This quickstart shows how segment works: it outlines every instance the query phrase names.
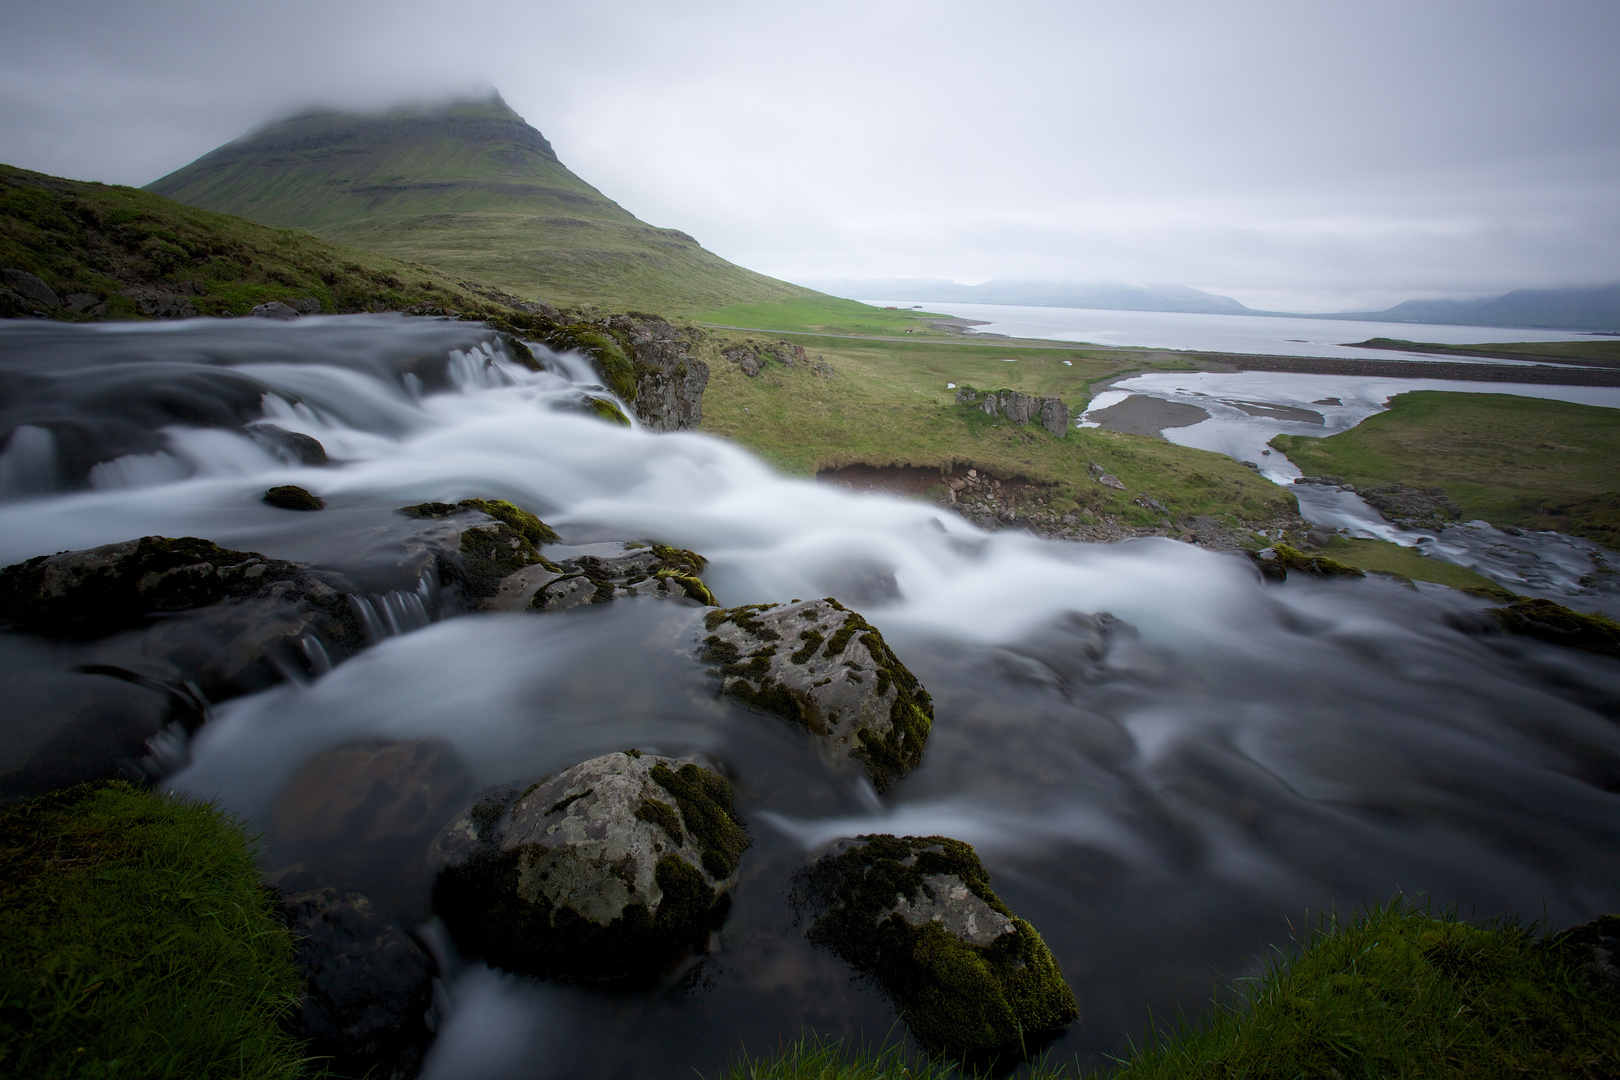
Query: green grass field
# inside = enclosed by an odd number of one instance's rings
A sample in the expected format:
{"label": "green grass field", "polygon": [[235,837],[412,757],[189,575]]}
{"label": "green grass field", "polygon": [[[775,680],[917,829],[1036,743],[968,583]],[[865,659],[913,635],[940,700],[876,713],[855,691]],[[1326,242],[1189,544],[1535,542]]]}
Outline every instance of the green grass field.
{"label": "green grass field", "polygon": [[1393,574],[1415,581],[1431,582],[1459,589],[1482,588],[1495,588],[1494,583],[1468,568],[1422,555],[1417,549],[1379,540],[1333,536],[1327,544],[1312,551],[1342,564],[1366,571]]}
{"label": "green grass field", "polygon": [[1372,417],[1351,430],[1324,439],[1280,435],[1272,442],[1307,474],[1338,475],[1358,487],[1394,482],[1420,487],[1439,487],[1462,508],[1464,520],[1483,519],[1499,525],[1557,530],[1587,537],[1620,550],[1620,410],[1508,395],[1417,391],[1393,397],[1388,411]]}
{"label": "green grass field", "polygon": [[[1035,425],[1023,427],[957,403],[948,383],[1061,397],[1075,413],[1089,400],[1088,384],[1122,371],[1155,368],[1129,353],[1093,353],[1083,349],[1039,348],[1001,351],[976,343],[889,341],[715,332],[703,350],[712,374],[705,397],[703,430],[739,442],[790,474],[806,475],[855,463],[950,468],[959,465],[981,468],[1000,478],[1018,477],[1056,487],[1059,511],[1082,508],[1140,525],[1154,525],[1161,516],[1134,503],[1144,491],[1166,505],[1176,519],[1194,515],[1222,515],[1253,522],[1295,512],[1293,495],[1222,455],[1176,446],[1165,441],[1095,429],[1073,429],[1061,440]],[[787,339],[833,366],[834,377],[822,378],[802,364],[792,369],[774,361],[752,379],[720,354],[724,346],[750,338],[758,342]],[[1123,493],[1099,486],[1086,470],[1095,461],[1126,484]]]}
{"label": "green grass field", "polygon": [[931,325],[928,319],[946,319],[950,316],[910,309],[888,310],[850,300],[816,294],[782,301],[734,304],[693,316],[704,324],[754,329],[780,333],[791,332],[864,336],[916,336],[939,339],[960,338],[960,334],[945,331]]}

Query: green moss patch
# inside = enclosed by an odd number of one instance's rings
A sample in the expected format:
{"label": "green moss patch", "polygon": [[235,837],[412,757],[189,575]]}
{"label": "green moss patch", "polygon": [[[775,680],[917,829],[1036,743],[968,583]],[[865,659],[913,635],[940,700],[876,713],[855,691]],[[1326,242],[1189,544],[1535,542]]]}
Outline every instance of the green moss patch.
{"label": "green moss patch", "polygon": [[[730,783],[717,773],[689,763],[674,771],[662,764],[655,765],[650,773],[652,779],[674,797],[686,828],[701,848],[704,867],[713,878],[728,879],[735,871],[742,852],[750,845],[750,839],[735,811]],[[669,834],[679,844],[678,830]]]}
{"label": "green moss patch", "polygon": [[292,939],[258,880],[248,839],[240,824],[210,806],[181,802],[117,782],[75,787],[0,810],[0,1051],[0,1074],[15,1077],[293,1077],[303,1075],[300,1047],[280,1026],[298,991]]}
{"label": "green moss patch", "polygon": [[1620,994],[1604,986],[1587,950],[1540,943],[1527,929],[1507,922],[1478,926],[1394,902],[1346,923],[1324,918],[1295,958],[1270,962],[1262,975],[1243,984],[1198,1027],[1160,1033],[1116,1075],[1121,1080],[1177,1080],[1194,1077],[1247,1077],[1264,1080],[1304,1077],[1599,1077],[1620,1072]]}
{"label": "green moss patch", "polygon": [[1545,599],[1520,597],[1506,606],[1491,609],[1489,613],[1498,626],[1509,632],[1602,655],[1620,658],[1620,623],[1603,615],[1580,613]]}
{"label": "green moss patch", "polygon": [[1364,571],[1323,556],[1313,556],[1285,544],[1278,544],[1253,554],[1255,563],[1266,577],[1276,580],[1284,580],[1290,572],[1308,576],[1328,578],[1360,578],[1365,576]]}
{"label": "green moss patch", "polygon": [[325,505],[324,500],[298,485],[283,485],[268,489],[262,497],[262,501],[269,505],[283,509],[298,511],[317,511],[323,509]]}
{"label": "green moss patch", "polygon": [[[983,1062],[1032,1050],[1040,1039],[1077,1017],[1076,1003],[1049,951],[1032,925],[1012,914],[990,888],[989,877],[970,845],[945,837],[862,836],[844,851],[824,856],[798,877],[794,902],[816,914],[808,937],[874,978],[892,998],[919,1043],[930,1052],[949,1058]],[[912,925],[896,912],[897,898],[916,901],[924,889],[924,879],[938,874],[953,877],[993,911],[1011,921],[1012,930],[978,946],[945,930],[937,920]]]}

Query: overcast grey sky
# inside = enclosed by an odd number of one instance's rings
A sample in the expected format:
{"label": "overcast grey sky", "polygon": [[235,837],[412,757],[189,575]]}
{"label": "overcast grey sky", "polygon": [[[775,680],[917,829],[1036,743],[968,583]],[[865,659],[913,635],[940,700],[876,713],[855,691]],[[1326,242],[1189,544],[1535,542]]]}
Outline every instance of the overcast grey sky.
{"label": "overcast grey sky", "polygon": [[0,0],[0,162],[73,177],[143,185],[267,120],[307,104],[371,107],[491,86],[550,139],[566,165],[646,221],[688,231],[726,258],[779,277],[1023,278],[1192,284],[1265,307],[1326,311],[1408,299],[1620,280],[1620,3],[1615,0],[1169,0],[1034,2],[634,2],[285,0],[271,5],[212,0]]}

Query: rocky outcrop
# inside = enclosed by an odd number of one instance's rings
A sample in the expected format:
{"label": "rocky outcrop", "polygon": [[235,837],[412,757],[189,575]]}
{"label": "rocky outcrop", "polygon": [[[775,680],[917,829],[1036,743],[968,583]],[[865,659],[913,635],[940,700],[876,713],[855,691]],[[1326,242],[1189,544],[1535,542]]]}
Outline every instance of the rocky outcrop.
{"label": "rocky outcrop", "polygon": [[1016,424],[1025,425],[1038,420],[1043,427],[1056,437],[1062,438],[1067,435],[1070,417],[1068,407],[1057,397],[1038,398],[1021,392],[1009,390],[982,392],[968,386],[959,387],[955,400],[957,404],[974,406],[992,417],[1002,416]]}
{"label": "rocky outcrop", "polygon": [[705,618],[706,635],[699,654],[728,696],[807,728],[834,759],[858,760],[876,788],[882,792],[919,764],[933,721],[933,704],[926,690],[899,660],[870,623],[832,598],[781,605],[754,605],[714,611]]}
{"label": "rocky outcrop", "polygon": [[1506,606],[1489,609],[1488,614],[1497,627],[1507,632],[1614,658],[1620,659],[1620,623],[1603,615],[1578,612],[1546,599],[1526,597],[1519,597]]}
{"label": "rocky outcrop", "polygon": [[384,1080],[408,1080],[418,1074],[431,1035],[425,1019],[432,1002],[433,962],[402,926],[379,911],[365,895],[326,888],[283,896],[282,914],[295,939],[295,963],[299,977],[298,1004],[289,1021],[294,1034],[309,1041],[311,1054],[329,1058],[338,1075],[368,1076]]}
{"label": "rocky outcrop", "polygon": [[654,970],[705,939],[723,913],[723,902],[736,881],[739,860],[750,841],[733,805],[730,783],[717,772],[689,760],[665,758],[632,750],[591,759],[548,778],[481,799],[439,832],[429,851],[429,867],[437,874],[433,905],[463,950],[513,971],[591,979],[624,977]]}
{"label": "rocky outcrop", "polygon": [[748,377],[756,377],[773,361],[789,369],[794,369],[802,365],[808,366],[813,374],[826,378],[832,378],[835,372],[819,355],[812,360],[803,347],[786,341],[759,343],[750,338],[744,343],[728,347],[722,351],[722,356],[735,365]]}
{"label": "rocky outcrop", "polygon": [[13,268],[0,269],[0,302],[9,312],[14,309],[17,314],[36,312],[45,314],[63,305],[62,301],[51,287],[35,274]]}
{"label": "rocky outcrop", "polygon": [[598,545],[602,552],[524,568],[502,580],[495,595],[483,604],[487,610],[526,610],[554,612],[631,597],[649,597],[689,600],[712,607],[716,601],[700,577],[707,560],[694,552],[658,544],[633,541]]}
{"label": "rocky outcrop", "polygon": [[[1461,507],[1447,498],[1443,489],[1436,487],[1422,489],[1396,482],[1357,489],[1342,483],[1343,489],[1354,491],[1388,520],[1405,528],[1440,528],[1461,518]],[[1309,480],[1302,477],[1296,483]]]}
{"label": "rocky outcrop", "polygon": [[695,333],[678,331],[662,318],[637,319],[627,316],[614,316],[608,323],[628,336],[636,371],[636,389],[634,408],[638,419],[645,427],[661,432],[699,429],[702,418],[702,399],[709,377],[708,367],[704,362],[691,356],[689,350],[695,342]]}
{"label": "rocky outcrop", "polygon": [[1032,925],[1011,913],[990,888],[989,876],[970,845],[944,837],[902,837],[871,835],[840,843],[799,875],[793,895],[795,907],[814,918],[807,936],[876,980],[895,1004],[919,1043],[932,1054],[979,1063],[1005,1056],[1025,1055],[1078,1016],[1078,1008],[1053,956]]}

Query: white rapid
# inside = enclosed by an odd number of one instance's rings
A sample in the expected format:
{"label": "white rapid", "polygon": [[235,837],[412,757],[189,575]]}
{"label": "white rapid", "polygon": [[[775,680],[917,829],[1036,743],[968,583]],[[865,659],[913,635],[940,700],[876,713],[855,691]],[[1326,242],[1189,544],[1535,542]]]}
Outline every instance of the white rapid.
{"label": "white rapid", "polygon": [[[371,580],[377,644],[323,674],[217,704],[189,747],[160,746],[173,790],[219,800],[263,827],[286,780],[316,752],[361,740],[435,738],[451,744],[478,786],[521,781],[617,748],[703,754],[731,773],[754,839],[719,947],[649,990],[541,984],[462,963],[444,948],[444,1014],[428,1077],[713,1075],[743,1045],[759,1051],[806,1028],[879,1040],[898,1030],[883,998],[805,940],[785,899],[794,871],[824,842],[865,831],[952,835],[977,845],[1003,898],[1042,931],[1078,995],[1083,1019],[1053,1049],[1095,1065],[1140,1037],[1150,1013],[1198,1012],[1221,975],[1239,975],[1313,909],[1348,910],[1403,890],[1485,915],[1514,913],[1564,926],[1620,905],[1620,662],[1481,631],[1480,601],[1443,589],[1381,581],[1264,583],[1244,558],[1157,539],[1103,547],[981,532],[939,508],[783,478],[738,447],[697,434],[653,435],[568,411],[592,376],[573,361],[544,355],[547,371],[526,371],[476,326],[389,317],[355,317],[270,326],[251,320],[140,329],[0,327],[0,415],[11,434],[0,457],[0,563],[149,534],[186,535],[365,576],[402,504],[504,497],[540,515],[571,544],[638,537],[694,549],[712,560],[705,578],[724,605],[832,595],[869,617],[933,694],[937,717],[922,766],[883,797],[821,759],[802,732],[719,698],[695,657],[702,610],[653,599],[558,615],[435,615],[432,582]],[[7,721],[6,772],[49,736],[27,714],[72,658],[56,644],[0,634],[0,668],[21,708]],[[266,422],[320,440],[333,464],[291,465],[253,437]],[[265,488],[291,482],[325,498],[326,511],[294,514],[261,503]],[[426,886],[388,901],[403,919],[428,919]],[[290,857],[271,845],[262,860],[272,874]]]}

